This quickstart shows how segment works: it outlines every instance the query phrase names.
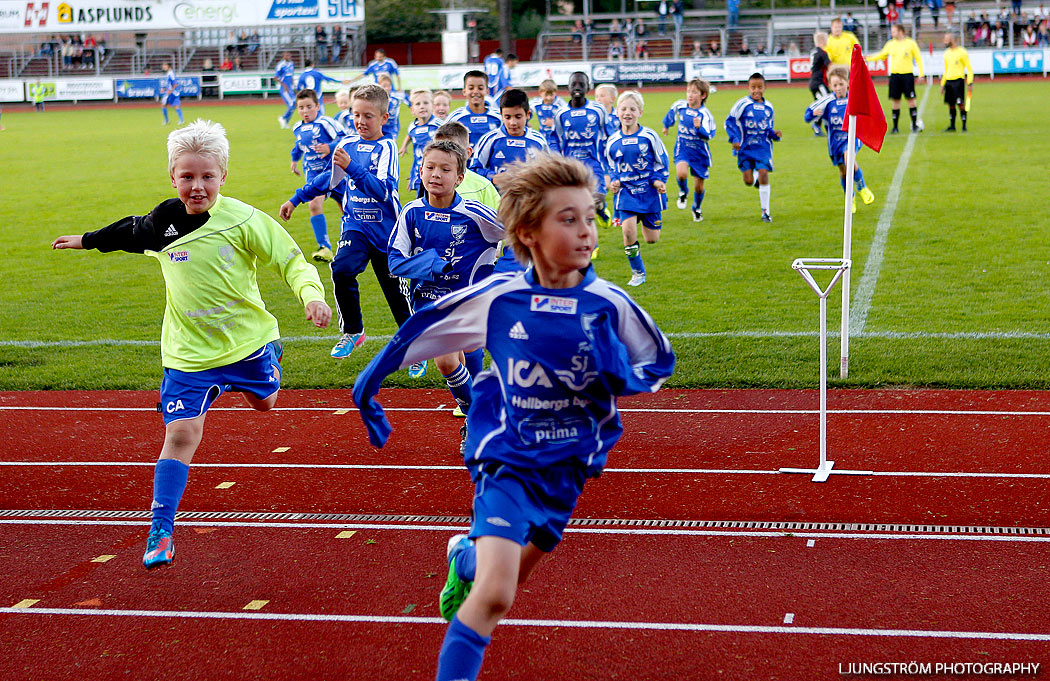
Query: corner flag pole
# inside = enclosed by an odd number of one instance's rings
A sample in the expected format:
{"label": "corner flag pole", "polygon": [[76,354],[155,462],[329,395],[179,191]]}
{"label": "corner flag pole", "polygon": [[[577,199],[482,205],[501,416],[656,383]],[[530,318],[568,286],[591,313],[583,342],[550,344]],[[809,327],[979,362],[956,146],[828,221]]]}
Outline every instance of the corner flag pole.
{"label": "corner flag pole", "polygon": [[[843,261],[851,261],[852,216],[854,196],[854,175],[856,164],[856,149],[857,115],[849,115],[848,120],[848,142],[846,152],[846,179],[844,217]],[[840,378],[844,379],[848,377],[849,359],[849,326],[850,304],[850,267],[844,271],[842,278],[842,307],[840,349]]]}

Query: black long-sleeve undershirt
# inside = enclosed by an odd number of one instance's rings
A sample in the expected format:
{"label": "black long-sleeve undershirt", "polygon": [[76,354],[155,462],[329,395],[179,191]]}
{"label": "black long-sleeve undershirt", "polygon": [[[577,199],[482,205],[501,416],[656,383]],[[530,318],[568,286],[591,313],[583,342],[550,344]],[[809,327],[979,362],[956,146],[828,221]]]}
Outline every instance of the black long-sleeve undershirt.
{"label": "black long-sleeve undershirt", "polygon": [[85,249],[96,249],[102,252],[121,250],[134,253],[142,253],[147,250],[160,251],[178,239],[204,225],[211,216],[207,213],[192,215],[187,214],[184,205],[178,198],[163,201],[145,216],[127,216],[103,228],[84,234],[82,244]]}

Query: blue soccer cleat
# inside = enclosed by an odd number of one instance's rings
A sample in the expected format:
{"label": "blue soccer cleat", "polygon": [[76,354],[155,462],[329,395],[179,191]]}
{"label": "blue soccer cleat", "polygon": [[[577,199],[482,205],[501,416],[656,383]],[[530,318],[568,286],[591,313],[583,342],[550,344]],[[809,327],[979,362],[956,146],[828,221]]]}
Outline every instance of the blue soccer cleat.
{"label": "blue soccer cleat", "polygon": [[174,547],[172,533],[162,529],[151,529],[147,541],[147,547],[143,557],[143,565],[147,570],[172,565],[174,558]]}
{"label": "blue soccer cleat", "polygon": [[473,545],[473,541],[465,534],[458,534],[449,539],[447,546],[448,574],[446,583],[441,592],[439,602],[439,609],[443,618],[450,622],[470,592],[473,582],[464,581],[459,576],[456,570],[456,559],[464,550]]}
{"label": "blue soccer cleat", "polygon": [[334,358],[345,358],[350,356],[356,348],[364,342],[365,338],[365,333],[361,332],[356,334],[350,334],[344,333],[340,339],[332,349],[330,355]]}

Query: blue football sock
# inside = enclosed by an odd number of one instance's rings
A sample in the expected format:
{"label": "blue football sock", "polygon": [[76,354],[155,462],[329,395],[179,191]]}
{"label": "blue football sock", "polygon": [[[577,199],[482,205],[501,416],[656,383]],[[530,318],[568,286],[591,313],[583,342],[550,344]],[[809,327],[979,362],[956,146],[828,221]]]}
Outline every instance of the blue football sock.
{"label": "blue football sock", "polygon": [[169,123],[169,119],[168,112],[166,107],[162,107],[162,112],[165,125]]}
{"label": "blue football sock", "polygon": [[460,621],[457,614],[452,620],[447,630],[438,659],[437,681],[457,681],[464,680],[475,681],[480,671],[486,646],[491,642],[491,638],[482,636]]}
{"label": "blue football sock", "polygon": [[467,411],[471,401],[472,379],[466,367],[461,363],[451,374],[445,375],[446,383],[453,396],[463,411]]}
{"label": "blue football sock", "polygon": [[484,357],[484,348],[479,348],[473,351],[465,353],[465,364],[468,371],[472,378],[477,376],[483,369]]}
{"label": "blue football sock", "polygon": [[637,241],[633,244],[625,247],[625,253],[628,258],[630,266],[633,272],[645,273],[645,269],[640,252],[640,247]]}
{"label": "blue football sock", "polygon": [[846,181],[845,177],[840,177],[840,183],[842,187],[844,192],[845,192],[846,188]]}
{"label": "blue football sock", "polygon": [[681,194],[688,194],[687,178],[683,178],[677,180],[679,188]]}
{"label": "blue football sock", "polygon": [[178,116],[180,124],[184,123],[184,119],[181,107],[176,107],[176,112]]}
{"label": "blue football sock", "polygon": [[476,569],[476,547],[472,542],[469,545],[457,553],[455,564],[456,573],[462,580],[470,582],[475,581]]}
{"label": "blue football sock", "polygon": [[327,232],[326,216],[322,214],[310,216],[311,227],[315,235],[315,239],[319,246],[325,246],[330,248],[331,246]]}
{"label": "blue football sock", "polygon": [[188,465],[176,459],[162,459],[157,462],[155,469],[152,515],[153,519],[151,529],[163,529],[169,532],[173,532],[173,524],[179,503],[187,485],[189,469]]}
{"label": "blue football sock", "polygon": [[862,189],[866,187],[866,185],[863,174],[859,167],[855,168],[854,177],[854,181],[857,189]]}
{"label": "blue football sock", "polygon": [[700,210],[706,191],[694,192],[693,210]]}

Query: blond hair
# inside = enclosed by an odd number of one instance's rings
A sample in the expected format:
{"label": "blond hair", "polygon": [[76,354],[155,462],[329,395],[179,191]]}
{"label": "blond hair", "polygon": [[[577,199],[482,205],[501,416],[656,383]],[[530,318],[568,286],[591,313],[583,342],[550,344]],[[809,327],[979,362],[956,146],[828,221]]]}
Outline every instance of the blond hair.
{"label": "blond hair", "polygon": [[551,93],[557,94],[557,86],[554,80],[550,79],[544,79],[538,87],[538,91],[542,94]]}
{"label": "blond hair", "polygon": [[546,197],[551,190],[564,187],[585,189],[593,194],[597,184],[593,172],[581,162],[555,153],[543,152],[523,161],[510,164],[504,174],[501,183],[502,195],[498,213],[506,232],[506,244],[511,247],[517,260],[525,264],[531,263],[531,251],[520,240],[520,235],[538,229],[551,207],[547,205]]}
{"label": "blond hair", "polygon": [[199,119],[184,127],[173,130],[167,137],[167,147],[169,163],[169,173],[173,172],[176,163],[179,157],[187,153],[211,157],[216,163],[222,173],[226,173],[229,159],[229,145],[224,127],[220,123]]}
{"label": "blond hair", "polygon": [[639,110],[644,110],[644,99],[640,92],[633,90],[625,90],[617,99],[617,110],[625,99],[633,99],[638,106]]}
{"label": "blond hair", "polygon": [[429,89],[416,89],[411,91],[410,96],[410,102],[414,103],[414,100],[417,95],[423,96],[426,101],[432,102],[433,96]]}
{"label": "blond hair", "polygon": [[615,85],[606,83],[595,86],[595,95],[605,90],[611,90],[615,98],[618,92]]}
{"label": "blond hair", "polygon": [[389,95],[382,87],[376,84],[366,84],[356,89],[352,95],[353,100],[361,100],[375,105],[380,113],[388,111],[389,102]]}

